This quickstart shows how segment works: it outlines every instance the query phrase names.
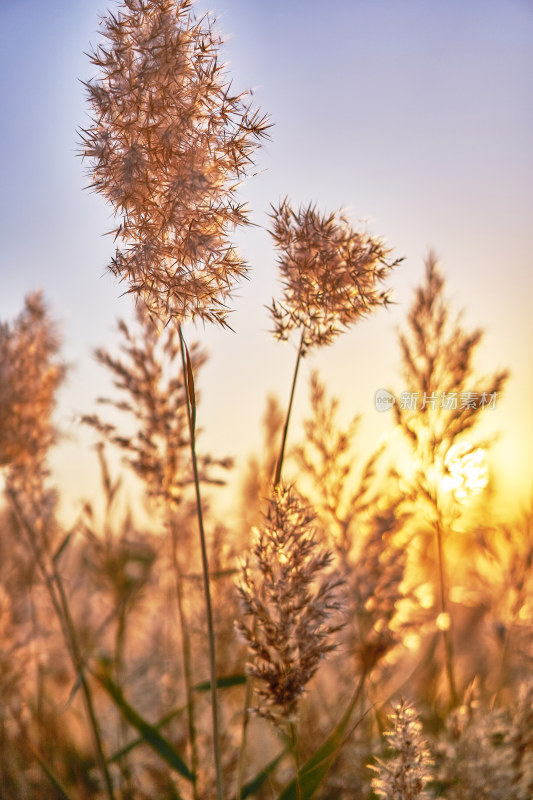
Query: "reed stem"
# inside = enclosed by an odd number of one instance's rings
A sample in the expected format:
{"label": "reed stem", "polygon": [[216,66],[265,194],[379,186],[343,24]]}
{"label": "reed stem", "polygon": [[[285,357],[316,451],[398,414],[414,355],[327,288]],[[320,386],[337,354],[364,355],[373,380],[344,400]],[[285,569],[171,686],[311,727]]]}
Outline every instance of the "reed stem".
{"label": "reed stem", "polygon": [[[451,637],[451,617],[448,610],[446,576],[443,546],[443,533],[440,519],[438,516],[435,528],[437,545],[440,601],[441,613],[444,618],[444,624],[441,629],[442,633],[445,655],[445,665],[449,688],[452,707],[456,707],[458,703],[458,698],[455,680],[453,663],[454,659],[453,654],[453,645]],[[450,627],[448,628],[448,620],[450,620]]]}
{"label": "reed stem", "polygon": [[8,487],[8,492],[15,514],[29,541],[39,567],[44,578],[53,604],[58,617],[73,664],[81,684],[87,712],[94,739],[96,759],[104,780],[109,800],[115,800],[112,782],[104,750],[102,737],[99,724],[95,710],[91,689],[85,675],[85,667],[62,579],[50,550],[48,540],[46,542],[51,571],[51,575],[42,557],[42,550],[37,543],[37,535],[23,513],[16,495],[16,491]]}
{"label": "reed stem", "polygon": [[[253,694],[253,676],[248,676],[246,684],[245,696],[243,714],[243,721],[241,739],[241,743],[237,773],[237,783],[235,800],[242,800],[242,786],[244,774],[244,766],[249,720],[249,710],[251,705]],[[299,368],[302,356],[304,337],[304,331],[302,331],[293,377],[288,407],[284,425],[281,444],[273,483],[274,488],[280,484],[287,438]],[[254,618],[254,634],[257,623]]]}
{"label": "reed stem", "polygon": [[223,800],[223,789],[220,742],[216,666],[215,639],[211,595],[208,557],[201,499],[200,483],[197,459],[195,437],[196,405],[194,387],[194,379],[191,362],[183,335],[181,325],[178,326],[184,380],[191,455],[195,489],[197,514],[200,542],[204,591],[208,633],[212,716],[214,753],[216,773],[217,800]]}
{"label": "reed stem", "polygon": [[183,586],[183,578],[177,556],[177,536],[175,519],[170,518],[172,550],[172,560],[175,574],[177,603],[181,629],[183,662],[186,696],[189,737],[191,753],[191,769],[193,776],[193,800],[198,800],[197,778],[199,761],[196,725],[195,720],[195,712],[192,676],[192,666],[191,647],[189,629],[184,607]]}
{"label": "reed stem", "polygon": [[281,446],[274,479],[274,487],[276,487],[280,482],[287,438],[293,403],[298,373],[301,360],[304,340],[304,331],[303,329],[301,337],[294,371],[288,408],[283,431]]}
{"label": "reed stem", "polygon": [[293,720],[290,720],[289,726],[291,749],[294,759],[296,772],[295,776],[297,796],[297,800],[303,800],[302,796],[301,777],[300,771],[301,769],[299,754],[297,746],[297,733],[296,726]]}

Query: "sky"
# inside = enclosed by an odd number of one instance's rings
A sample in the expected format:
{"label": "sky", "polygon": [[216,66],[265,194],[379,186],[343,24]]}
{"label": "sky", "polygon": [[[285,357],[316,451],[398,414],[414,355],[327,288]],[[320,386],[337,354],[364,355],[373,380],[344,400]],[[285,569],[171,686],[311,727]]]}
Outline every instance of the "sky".
{"label": "sky", "polygon": [[[481,375],[508,367],[512,374],[504,397],[483,421],[487,434],[501,434],[492,456],[509,509],[528,499],[533,486],[530,451],[533,441],[531,346],[533,339],[533,224],[533,2],[526,0],[334,0],[330,2],[218,0],[216,6],[198,3],[198,10],[212,9],[226,38],[224,56],[236,89],[252,88],[255,101],[272,119],[271,139],[257,155],[258,174],[243,187],[255,225],[235,237],[251,267],[250,278],[234,295],[233,333],[210,328],[187,331],[209,349],[210,358],[199,379],[204,446],[220,456],[235,455],[240,466],[261,443],[260,423],[269,391],[286,403],[296,354],[295,345],[274,342],[265,306],[277,295],[276,256],[267,230],[269,207],[287,196],[295,205],[315,202],[320,210],[346,209],[355,223],[361,219],[405,260],[390,280],[395,305],[365,320],[304,362],[296,399],[295,420],[306,414],[309,374],[318,368],[332,393],[339,396],[345,420],[362,413],[361,452],[366,453],[392,431],[392,415],[375,411],[374,394],[377,389],[408,390],[400,375],[397,330],[406,316],[414,289],[423,279],[424,260],[431,248],[438,256],[454,310],[465,309],[464,324],[486,330],[477,361]],[[106,268],[113,251],[110,212],[101,198],[84,190],[88,178],[78,153],[77,128],[88,123],[82,83],[94,74],[85,52],[98,41],[98,17],[115,4],[97,0],[0,0],[0,157],[2,165],[0,187],[0,320],[10,319],[21,310],[25,294],[41,287],[61,328],[70,374],[60,397],[58,420],[67,437],[52,459],[58,480],[76,500],[96,490],[96,462],[89,434],[76,424],[77,415],[93,411],[95,397],[108,391],[109,380],[92,356],[94,347],[116,348],[115,319],[131,316],[131,302]]]}

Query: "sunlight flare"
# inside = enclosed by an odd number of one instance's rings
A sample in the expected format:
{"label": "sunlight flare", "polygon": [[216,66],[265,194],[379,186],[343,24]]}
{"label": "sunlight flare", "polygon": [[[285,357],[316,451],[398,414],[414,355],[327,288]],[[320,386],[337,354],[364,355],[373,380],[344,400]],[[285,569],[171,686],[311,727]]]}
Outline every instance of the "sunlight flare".
{"label": "sunlight flare", "polygon": [[442,486],[444,490],[453,493],[457,499],[464,499],[478,494],[488,485],[488,468],[486,456],[486,452],[482,447],[474,448],[470,442],[462,442],[454,445],[450,448],[444,462],[446,472],[442,479]]}

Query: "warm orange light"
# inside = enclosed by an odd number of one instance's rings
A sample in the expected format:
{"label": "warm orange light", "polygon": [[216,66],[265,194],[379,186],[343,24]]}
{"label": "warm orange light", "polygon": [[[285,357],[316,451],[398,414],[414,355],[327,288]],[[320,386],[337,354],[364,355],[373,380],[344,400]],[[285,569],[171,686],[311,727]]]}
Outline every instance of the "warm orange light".
{"label": "warm orange light", "polygon": [[475,448],[468,442],[462,442],[452,446],[448,452],[445,461],[446,474],[442,477],[442,486],[444,490],[453,493],[457,499],[463,499],[479,493],[488,485],[488,468],[486,458],[486,451],[482,448]]}

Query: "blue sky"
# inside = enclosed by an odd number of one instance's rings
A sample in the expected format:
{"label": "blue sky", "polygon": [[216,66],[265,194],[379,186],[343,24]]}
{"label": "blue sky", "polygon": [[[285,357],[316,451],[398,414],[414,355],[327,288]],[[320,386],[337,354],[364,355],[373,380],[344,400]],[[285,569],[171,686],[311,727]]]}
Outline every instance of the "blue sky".
{"label": "blue sky", "polygon": [[[377,441],[389,423],[372,408],[373,391],[383,385],[402,390],[395,334],[423,272],[423,260],[430,246],[439,256],[455,308],[466,308],[465,322],[487,330],[479,361],[481,373],[509,366],[513,374],[506,397],[490,424],[503,432],[498,457],[511,484],[531,485],[531,473],[526,475],[533,425],[529,405],[533,390],[530,362],[533,230],[533,3],[528,0],[367,0],[319,2],[253,2],[222,0],[213,8],[228,39],[225,50],[236,88],[252,87],[257,102],[272,118],[271,140],[257,157],[261,173],[244,187],[256,224],[266,226],[269,205],[288,195],[295,203],[315,201],[321,209],[348,208],[354,220],[363,218],[406,259],[392,280],[397,306],[365,322],[311,359],[306,368],[319,367],[334,393],[341,395],[346,417],[359,412],[365,415],[368,446]],[[130,303],[106,270],[113,243],[102,235],[111,225],[103,200],[82,190],[87,180],[77,150],[76,128],[86,123],[82,80],[93,74],[83,51],[97,41],[97,20],[108,4],[93,0],[68,1],[0,0],[0,101],[2,109],[0,211],[1,271],[0,319],[17,314],[28,290],[43,288],[56,317],[62,320],[66,359],[75,366],[61,398],[60,418],[87,411],[106,381],[90,354],[95,345],[114,346],[114,318],[130,314]],[[244,454],[260,442],[258,425],[268,390],[287,396],[295,349],[272,342],[264,306],[276,292],[275,255],[267,233],[260,226],[239,234],[238,240],[254,271],[235,299],[234,335],[209,329],[197,332],[212,354],[201,380],[205,441],[223,453]],[[57,466],[84,481],[89,455],[72,443],[64,446]],[[304,373],[298,400],[303,409],[307,392]]]}

